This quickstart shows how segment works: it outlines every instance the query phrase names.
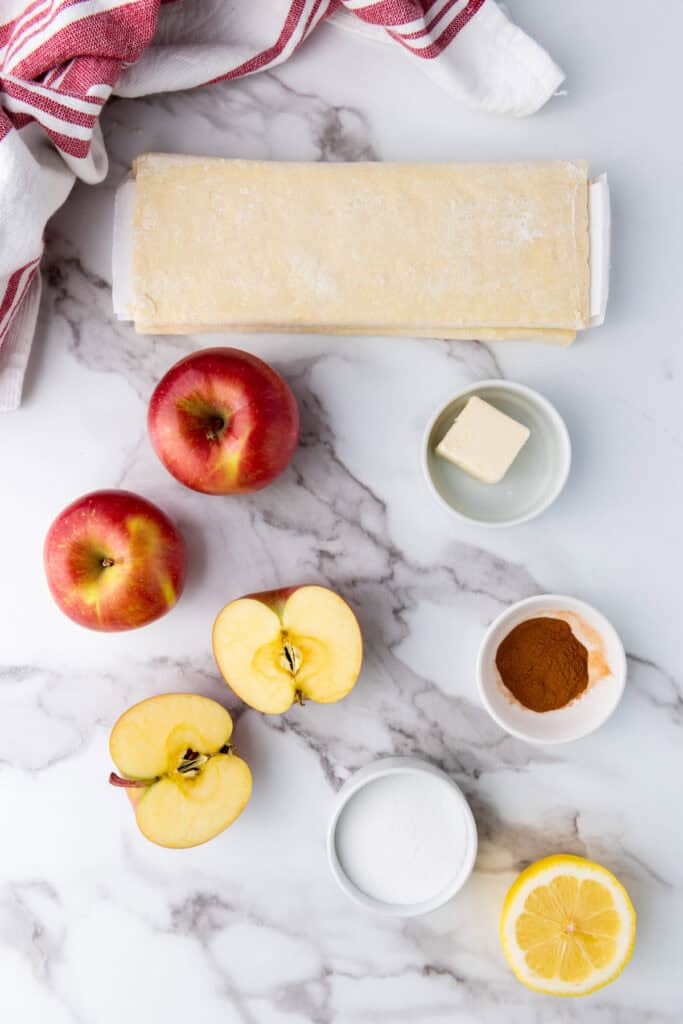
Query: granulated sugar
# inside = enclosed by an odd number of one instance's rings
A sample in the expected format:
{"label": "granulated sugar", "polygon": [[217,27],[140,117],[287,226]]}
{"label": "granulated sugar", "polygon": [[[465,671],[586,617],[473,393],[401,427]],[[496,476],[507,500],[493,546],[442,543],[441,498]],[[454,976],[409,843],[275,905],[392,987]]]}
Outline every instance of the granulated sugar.
{"label": "granulated sugar", "polygon": [[426,772],[392,773],[371,781],[352,796],[342,811],[336,829],[336,853],[341,866],[349,879],[368,896],[387,903],[407,905],[428,901],[444,890],[459,872],[467,850],[468,835],[465,817],[446,782]]}

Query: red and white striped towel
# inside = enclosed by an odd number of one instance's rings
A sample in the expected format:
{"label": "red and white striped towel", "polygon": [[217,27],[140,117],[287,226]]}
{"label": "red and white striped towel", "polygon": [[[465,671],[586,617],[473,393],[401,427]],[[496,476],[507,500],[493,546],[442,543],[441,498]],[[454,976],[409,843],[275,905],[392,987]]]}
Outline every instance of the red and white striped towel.
{"label": "red and white striped towel", "polygon": [[112,91],[127,97],[183,89],[250,74],[284,62],[321,22],[332,15],[400,48],[450,94],[473,108],[519,116],[535,112],[557,89],[564,75],[546,53],[508,20],[493,0],[235,0],[31,0],[0,0],[0,411],[18,406],[37,315],[40,292],[39,266],[45,222],[66,199],[76,177],[91,183],[102,180],[108,168],[98,123],[99,113]]}

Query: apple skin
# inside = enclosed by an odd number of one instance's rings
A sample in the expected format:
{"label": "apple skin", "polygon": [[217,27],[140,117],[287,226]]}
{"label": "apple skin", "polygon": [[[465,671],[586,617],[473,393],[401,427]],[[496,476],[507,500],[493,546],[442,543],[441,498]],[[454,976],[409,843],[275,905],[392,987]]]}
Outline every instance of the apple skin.
{"label": "apple skin", "polygon": [[90,493],[78,499],[61,512],[49,529],[44,546],[44,564],[49,588],[58,606],[72,620],[90,629],[109,632],[133,629],[154,621],[172,608],[182,592],[186,570],[186,550],[183,538],[171,520],[156,506],[142,497],[123,490],[103,490]]}
{"label": "apple skin", "polygon": [[299,413],[296,400],[289,386],[275,370],[256,356],[235,348],[219,347],[199,351],[182,359],[167,372],[153,392],[148,411],[148,430],[153,447],[163,464],[180,483],[199,492],[216,495],[249,493],[267,486],[287,467],[297,446],[299,437]]}
{"label": "apple skin", "polygon": [[291,586],[269,591],[258,592],[245,595],[245,598],[256,600],[264,604],[268,607],[281,619],[287,602],[296,591],[310,584],[298,584],[300,585]]}

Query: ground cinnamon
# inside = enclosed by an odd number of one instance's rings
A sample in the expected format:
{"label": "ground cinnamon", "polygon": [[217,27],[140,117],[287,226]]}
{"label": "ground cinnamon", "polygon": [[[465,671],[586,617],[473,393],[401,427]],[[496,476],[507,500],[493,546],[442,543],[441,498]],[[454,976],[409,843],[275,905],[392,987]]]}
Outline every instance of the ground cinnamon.
{"label": "ground cinnamon", "polygon": [[540,617],[526,620],[514,628],[501,642],[496,653],[496,664],[504,685],[522,705],[534,711],[543,712],[562,708],[584,691],[589,683],[588,650],[576,637],[568,623],[554,618]]}

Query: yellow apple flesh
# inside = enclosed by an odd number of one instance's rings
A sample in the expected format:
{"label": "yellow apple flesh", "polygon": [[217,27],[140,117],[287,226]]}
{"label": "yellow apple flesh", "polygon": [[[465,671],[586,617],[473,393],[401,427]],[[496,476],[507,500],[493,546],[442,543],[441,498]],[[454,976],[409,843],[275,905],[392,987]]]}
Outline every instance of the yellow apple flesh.
{"label": "yellow apple flesh", "polygon": [[337,702],[348,694],[355,684],[361,669],[363,644],[359,624],[349,605],[333,591],[321,586],[304,586],[243,597],[226,605],[218,615],[213,629],[213,648],[218,667],[231,689],[250,706],[265,713],[278,714],[288,710],[295,701],[303,703],[306,698],[321,704]]}
{"label": "yellow apple flesh", "polygon": [[214,700],[192,694],[165,694],[147,699],[129,709],[116,721],[110,737],[110,753],[120,775],[111,773],[110,782],[125,789],[135,810],[138,827],[149,840],[164,847],[185,848],[202,844],[217,835],[234,822],[246,805],[251,795],[252,779],[248,765],[231,749],[232,719],[228,712]]}

